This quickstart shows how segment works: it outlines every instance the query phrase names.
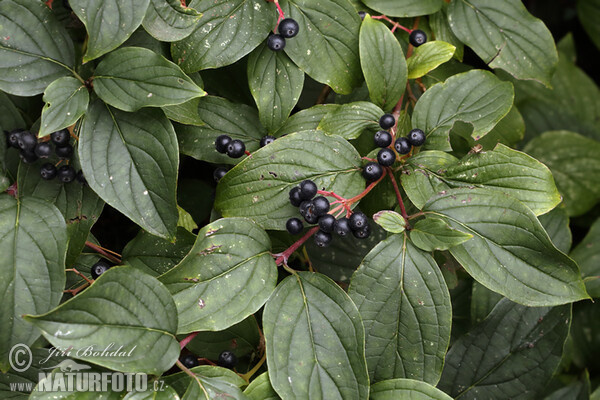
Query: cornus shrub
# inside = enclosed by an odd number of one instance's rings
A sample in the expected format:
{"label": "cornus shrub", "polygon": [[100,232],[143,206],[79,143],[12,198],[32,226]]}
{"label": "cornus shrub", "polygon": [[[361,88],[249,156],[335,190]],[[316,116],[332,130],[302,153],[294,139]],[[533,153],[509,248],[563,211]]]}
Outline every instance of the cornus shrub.
{"label": "cornus shrub", "polygon": [[[470,0],[153,0],[87,1],[0,0],[0,128],[5,134],[0,153],[0,398],[129,399],[579,399],[598,398],[600,339],[598,334],[600,283],[600,105],[598,81],[600,1],[555,2]],[[147,386],[119,384],[118,373],[138,374]]]}

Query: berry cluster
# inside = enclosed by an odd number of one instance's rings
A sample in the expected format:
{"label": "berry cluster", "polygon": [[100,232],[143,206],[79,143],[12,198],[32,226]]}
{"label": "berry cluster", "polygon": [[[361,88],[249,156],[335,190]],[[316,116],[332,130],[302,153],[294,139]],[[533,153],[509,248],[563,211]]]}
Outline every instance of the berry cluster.
{"label": "berry cluster", "polygon": [[[6,133],[7,137],[7,142],[9,146],[20,150],[20,158],[25,163],[33,163],[40,159],[45,159],[50,157],[54,151],[55,155],[62,160],[69,160],[74,153],[74,149],[70,142],[71,136],[66,128],[51,134],[50,141],[38,141],[37,137],[31,132],[23,129],[17,129]],[[53,164],[48,162],[42,165],[40,169],[40,174],[43,179],[47,180],[51,180],[57,177],[63,183],[69,183],[76,179],[82,184],[87,183],[81,171],[76,171],[69,165],[64,165],[58,168]]]}
{"label": "berry cluster", "polygon": [[268,37],[267,42],[268,48],[274,51],[280,51],[285,47],[286,43],[286,38],[293,38],[298,34],[299,30],[299,25],[294,19],[290,18],[285,18],[279,23],[278,28],[278,34],[272,34]]}
{"label": "berry cluster", "polygon": [[391,133],[387,131],[395,126],[396,122],[393,114],[385,114],[379,119],[379,124],[382,129],[374,134],[374,142],[376,146],[381,148],[377,155],[377,162],[371,162],[367,164],[363,170],[363,176],[367,181],[372,182],[376,181],[383,175],[383,167],[388,167],[394,164],[396,160],[396,153],[403,155],[410,153],[412,147],[418,147],[424,144],[426,139],[425,133],[419,129],[412,129],[407,136],[398,138],[394,141],[393,150],[390,147],[394,138]]}
{"label": "berry cluster", "polygon": [[[316,196],[318,192],[318,188],[314,182],[310,180],[305,180],[298,186],[291,189],[289,193],[290,202],[293,206],[298,207],[301,215],[308,224],[318,224],[319,228],[314,237],[315,243],[320,247],[326,247],[331,243],[333,232],[343,237],[347,236],[351,232],[356,237],[360,239],[369,237],[371,231],[365,214],[358,212],[353,213],[349,218],[344,217],[337,219],[331,214],[328,213],[330,209],[330,202],[323,196]],[[299,234],[304,228],[303,223],[300,219],[295,217],[289,219],[286,223],[286,228],[291,235]]]}
{"label": "berry cluster", "polygon": [[[217,361],[217,365],[226,368],[232,369],[237,365],[238,361],[237,356],[232,352],[227,350],[220,353]],[[185,367],[189,369],[193,368],[199,365],[199,361],[197,357],[193,354],[188,354],[181,357],[180,360]]]}
{"label": "berry cluster", "polygon": [[[246,153],[246,149],[245,144],[242,140],[237,139],[233,139],[227,135],[221,135],[216,138],[215,142],[215,146],[216,150],[220,153],[225,154],[232,158],[239,158]],[[267,135],[262,137],[260,141],[260,147],[263,147],[275,141],[276,140],[275,136]],[[217,176],[215,170],[215,178],[218,182]],[[224,172],[221,174],[224,175]]]}

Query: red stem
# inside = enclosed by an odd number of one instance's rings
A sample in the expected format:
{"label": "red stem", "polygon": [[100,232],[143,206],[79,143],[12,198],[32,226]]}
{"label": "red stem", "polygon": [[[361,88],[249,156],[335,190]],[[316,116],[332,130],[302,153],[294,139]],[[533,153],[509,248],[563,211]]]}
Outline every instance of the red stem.
{"label": "red stem", "polygon": [[91,242],[87,241],[86,240],[85,245],[98,253],[103,255],[114,263],[119,264],[121,263],[121,260],[113,255],[105,251],[105,250]]}
{"label": "red stem", "polygon": [[409,226],[408,221],[409,216],[408,215],[405,208],[399,189],[398,185],[394,176],[393,173],[389,167],[385,169],[388,170],[388,174],[393,185],[395,192],[400,208],[401,214],[405,220],[407,226]]}
{"label": "red stem", "polygon": [[346,204],[351,205],[355,203],[363,198],[385,177],[387,170],[388,169],[384,169],[384,171],[382,175],[378,180],[371,183],[363,192],[356,196],[347,200],[346,199]]}
{"label": "red stem", "polygon": [[392,34],[396,28],[399,28],[410,34],[412,31],[411,29],[407,28],[400,24],[394,21],[388,17],[384,15],[380,15],[382,16],[374,16],[371,18],[376,19],[382,19],[392,24],[394,24],[393,25]]}
{"label": "red stem", "polygon": [[315,233],[319,230],[319,226],[315,226],[308,231],[305,235],[293,244],[287,249],[283,252],[273,256],[277,257],[275,261],[277,265],[282,265],[280,264],[286,263],[290,256],[303,244]]}
{"label": "red stem", "polygon": [[182,340],[180,343],[180,347],[181,349],[185,348],[187,344],[193,340],[199,332],[193,332]]}

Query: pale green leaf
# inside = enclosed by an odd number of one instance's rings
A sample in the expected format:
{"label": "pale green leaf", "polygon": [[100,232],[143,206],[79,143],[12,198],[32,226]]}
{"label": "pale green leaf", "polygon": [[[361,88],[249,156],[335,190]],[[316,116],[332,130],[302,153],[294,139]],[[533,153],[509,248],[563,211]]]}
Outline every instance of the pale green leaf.
{"label": "pale green leaf", "polygon": [[423,76],[436,68],[440,65],[450,60],[455,53],[456,47],[451,44],[441,41],[430,41],[416,48],[413,54],[407,61],[408,73],[408,79],[415,79]]}
{"label": "pale green leaf", "polygon": [[394,211],[387,210],[383,210],[373,215],[373,220],[385,230],[391,233],[402,233],[405,229],[406,223],[405,219],[401,215]]}

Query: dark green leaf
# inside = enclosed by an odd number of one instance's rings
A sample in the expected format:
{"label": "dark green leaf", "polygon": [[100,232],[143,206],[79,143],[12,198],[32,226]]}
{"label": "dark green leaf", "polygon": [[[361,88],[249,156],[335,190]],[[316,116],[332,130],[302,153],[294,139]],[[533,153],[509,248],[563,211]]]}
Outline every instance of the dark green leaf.
{"label": "dark green leaf", "polygon": [[9,93],[21,96],[32,96],[43,92],[48,85],[56,79],[69,74],[74,63],[74,53],[73,44],[66,30],[59,22],[48,7],[42,1],[20,0],[3,0],[0,4],[0,89]]}
{"label": "dark green leaf", "polygon": [[425,213],[442,217],[451,227],[473,234],[473,238],[462,244],[450,249],[452,254],[471,276],[488,288],[522,304],[533,306],[557,305],[588,298],[576,264],[553,245],[544,229],[531,210],[513,197],[490,190],[475,188],[462,188],[445,191],[431,199],[424,207]]}
{"label": "dark green leaf", "polygon": [[[169,375],[164,378],[165,383],[174,388],[178,393],[183,394],[182,400],[210,400],[223,398],[224,399],[247,400],[239,388],[246,385],[246,381],[235,372],[224,368],[214,366],[204,365],[190,369],[199,380],[203,387],[200,387],[197,382],[184,372]],[[207,398],[204,393],[209,394]]]}
{"label": "dark green leaf", "polygon": [[373,215],[373,220],[385,230],[391,233],[402,233],[405,229],[406,223],[405,219],[401,215],[394,211],[387,210],[383,210]]}
{"label": "dark green leaf", "polygon": [[364,332],[357,309],[345,292],[331,280],[320,274],[305,272],[301,272],[288,277],[281,282],[265,306],[263,321],[269,376],[274,389],[285,399],[363,399],[367,397],[369,389],[369,381],[364,354]]}
{"label": "dark green leaf", "polygon": [[571,305],[551,308],[547,307],[528,308],[503,299],[496,306],[487,318],[483,322],[457,341],[448,352],[439,388],[454,397],[469,399],[486,398],[484,399],[503,398],[517,399],[534,398],[545,388],[546,383],[552,376],[561,359],[563,346],[568,334],[571,318]]}
{"label": "dark green leaf", "polygon": [[342,105],[336,108],[325,115],[319,124],[318,129],[332,135],[338,135],[346,139],[355,139],[361,135],[364,130],[370,130],[374,131],[379,129],[379,120],[384,113],[379,107],[369,102],[362,101]]}
{"label": "dark green leaf", "polygon": [[260,120],[269,132],[275,132],[286,120],[300,97],[304,83],[304,74],[290,59],[285,53],[272,51],[264,44],[253,51],[248,60],[248,83],[253,96],[258,107]]}
{"label": "dark green leaf", "polygon": [[265,372],[253,380],[249,385],[244,391],[244,394],[248,396],[249,399],[254,400],[279,400],[280,398],[275,391],[272,386],[269,380],[268,372]]}
{"label": "dark green leaf", "polygon": [[134,113],[127,113],[111,108],[97,99],[91,106],[83,122],[78,149],[83,172],[91,188],[106,202],[120,211],[150,233],[165,238],[172,238],[175,234],[178,217],[176,202],[176,188],[178,161],[178,153],[175,133],[170,123],[161,111],[144,109]]}
{"label": "dark green leaf", "polygon": [[215,207],[225,217],[243,216],[252,218],[266,229],[284,230],[287,219],[298,214],[297,209],[289,203],[288,191],[305,179],[313,179],[318,187],[335,192],[342,197],[349,198],[359,194],[365,188],[365,182],[361,175],[361,162],[359,154],[347,141],[338,136],[330,136],[318,131],[305,131],[279,138],[271,144],[253,153],[251,158],[247,158],[231,170],[227,174],[220,182],[217,188]]}
{"label": "dark green leaf", "polygon": [[447,15],[448,3],[446,3],[439,12],[429,16],[428,22],[436,40],[441,40],[451,44],[456,47],[454,57],[459,61],[463,61],[464,49],[464,44],[455,36],[450,27]]}
{"label": "dark green leaf", "polygon": [[594,222],[594,223],[585,237],[573,250],[570,255],[579,265],[586,283],[586,287],[591,297],[600,297],[600,218]]}
{"label": "dark green leaf", "polygon": [[451,150],[448,134],[458,120],[473,125],[473,131],[471,136],[477,140],[493,129],[496,124],[511,110],[514,95],[512,85],[501,81],[489,72],[481,70],[473,70],[468,72],[455,75],[449,78],[443,83],[432,86],[421,97],[417,103],[412,118],[412,127],[424,130],[427,136],[426,148],[446,151]]}
{"label": "dark green leaf", "polygon": [[324,104],[322,105],[316,105],[292,115],[278,130],[275,134],[276,137],[307,130],[316,130],[324,116],[330,112],[338,108],[339,106],[335,104]]}
{"label": "dark green leaf", "polygon": [[12,347],[19,343],[30,345],[38,338],[40,332],[20,317],[28,313],[44,313],[56,306],[60,301],[65,282],[65,257],[67,245],[67,236],[65,222],[58,209],[45,201],[34,198],[25,198],[17,200],[5,193],[0,195],[0,274],[3,278],[0,282],[0,291],[4,300],[0,303],[0,370],[5,373],[9,368],[9,353]]}
{"label": "dark green leaf", "polygon": [[548,213],[545,214],[538,217],[539,220],[548,234],[552,242],[562,252],[567,254],[571,248],[572,240],[572,235],[569,226],[569,219],[564,206],[558,206]]}
{"label": "dark green leaf", "polygon": [[600,1],[596,0],[577,0],[577,10],[580,21],[594,43],[600,50],[600,25],[597,23],[600,17]]}
{"label": "dark green leaf", "polygon": [[183,103],[197,97],[205,96],[207,94],[199,87],[173,63],[148,49],[136,47],[126,47],[110,53],[99,63],[95,71],[94,80],[94,90],[98,96],[108,104],[125,111],[135,111],[143,107],[158,107]]}
{"label": "dark green leaf", "polygon": [[200,118],[199,113],[199,105],[202,98],[196,98],[180,104],[170,106],[166,106],[162,107],[163,111],[164,111],[166,116],[171,120],[182,124],[200,126],[204,125],[204,121]]}
{"label": "dark green leaf", "polygon": [[387,112],[391,111],[400,99],[405,90],[407,78],[407,67],[403,51],[398,41],[385,24],[366,16],[361,26],[359,42],[361,67],[368,87],[371,101]]}
{"label": "dark green leaf", "polygon": [[396,0],[392,1],[386,0],[363,0],[362,2],[369,7],[373,9],[389,16],[404,17],[409,17],[423,15],[432,14],[441,9],[443,2],[442,0]]}
{"label": "dark green leaf", "polygon": [[576,381],[557,390],[556,390],[549,395],[543,398],[546,400],[590,400],[590,383],[589,374],[586,369],[583,375],[583,379]]}
{"label": "dark green leaf", "polygon": [[217,360],[221,352],[227,350],[233,352],[238,358],[250,354],[259,348],[261,339],[258,324],[254,316],[250,316],[242,321],[224,330],[211,332],[212,331],[199,332],[194,338],[186,347],[193,353],[212,360]]}
{"label": "dark green leaf", "polygon": [[430,252],[436,250],[447,250],[455,246],[465,242],[474,237],[472,235],[450,227],[442,220],[438,218],[427,218],[417,221],[410,233],[410,238],[413,243],[422,250]]}
{"label": "dark green leaf", "polygon": [[[112,268],[104,273],[87,289],[48,313],[36,316],[26,316],[25,319],[42,330],[45,338],[54,346],[64,349],[71,347],[73,357],[119,371],[155,374],[160,374],[170,368],[178,358],[180,350],[175,334],[178,323],[175,304],[167,289],[156,279],[133,268],[121,266]],[[90,346],[99,354],[88,354],[83,350]],[[100,353],[108,347],[107,354]]]}
{"label": "dark green leaf", "polygon": [[520,0],[508,0],[497,2],[488,2],[484,0],[463,0],[451,2],[448,11],[448,20],[455,35],[463,42],[474,50],[480,58],[492,68],[501,68],[519,79],[536,80],[549,86],[550,80],[558,62],[558,56],[551,33],[542,21],[532,16]]}
{"label": "dark green leaf", "polygon": [[[483,147],[483,150],[493,150],[499,142],[509,147],[513,147],[523,139],[525,131],[525,123],[522,116],[517,108],[513,104],[513,106],[507,115],[502,119],[498,123],[493,129],[480,139],[476,141],[470,136],[470,130],[466,131],[462,136],[467,140],[469,147],[473,147],[479,144]],[[458,125],[455,125],[455,129],[453,129],[452,134],[456,133],[461,134],[457,131]]]}
{"label": "dark green leaf", "polygon": [[145,30],[158,40],[171,42],[183,39],[192,33],[201,17],[201,13],[190,7],[184,7],[180,0],[151,0],[142,23]]}
{"label": "dark green leaf", "polygon": [[69,0],[70,5],[77,16],[85,26],[88,33],[87,50],[83,58],[83,63],[97,58],[115,49],[125,42],[140,25],[146,13],[150,0],[108,0],[104,1],[88,0]]}
{"label": "dark green leaf", "polygon": [[26,124],[19,110],[8,95],[0,91],[0,129],[8,131],[18,128],[26,129]]}
{"label": "dark green leaf", "polygon": [[407,378],[421,380],[433,384],[437,383],[441,373],[444,357],[450,340],[451,314],[450,296],[441,272],[431,255],[421,251],[408,241],[406,234],[392,236],[375,247],[365,258],[353,276],[348,293],[357,306],[364,323],[366,336],[366,355],[370,378],[374,382],[395,378]]}
{"label": "dark green leaf", "polygon": [[83,84],[73,77],[64,77],[58,79],[50,84],[45,90],[43,99],[46,103],[42,111],[40,130],[37,137],[43,137],[73,124],[86,112],[89,101],[89,94],[87,89]]}
{"label": "dark green leaf", "polygon": [[503,297],[503,296],[487,288],[476,281],[473,281],[472,287],[471,304],[471,322],[473,326],[480,323],[486,318],[496,305]]}
{"label": "dark green leaf", "polygon": [[417,380],[407,379],[390,379],[392,380],[381,381],[371,386],[370,395],[370,400],[394,400],[399,399],[422,400],[451,400],[451,398],[444,393],[429,384]]}
{"label": "dark green leaf", "polygon": [[173,294],[179,316],[178,334],[206,330],[222,330],[241,321],[258,310],[266,302],[277,283],[277,269],[273,258],[269,252],[271,245],[268,235],[257,225],[250,220],[241,218],[219,219],[206,226],[198,233],[198,237],[190,253],[174,268],[159,278]]}
{"label": "dark green leaf", "polygon": [[450,60],[455,53],[456,47],[443,41],[430,41],[416,48],[412,56],[408,60],[407,66],[408,68],[408,79],[414,79],[422,77],[442,64]]}

